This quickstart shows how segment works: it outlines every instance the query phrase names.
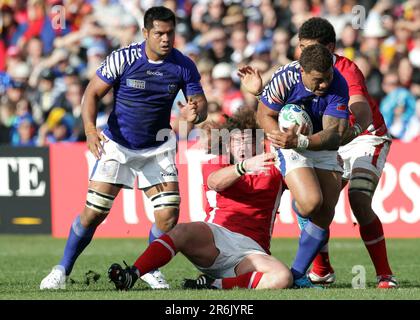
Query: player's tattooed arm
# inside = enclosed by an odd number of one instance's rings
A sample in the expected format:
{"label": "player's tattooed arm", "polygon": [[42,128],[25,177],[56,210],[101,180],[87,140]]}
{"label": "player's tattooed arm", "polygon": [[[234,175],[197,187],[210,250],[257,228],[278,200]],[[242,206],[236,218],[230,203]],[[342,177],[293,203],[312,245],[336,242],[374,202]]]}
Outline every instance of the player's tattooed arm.
{"label": "player's tattooed arm", "polygon": [[354,95],[350,97],[349,105],[349,109],[355,118],[355,122],[353,126],[347,128],[342,138],[341,145],[344,145],[348,143],[358,136],[361,132],[365,131],[371,125],[372,121],[372,113],[368,102],[363,95]]}
{"label": "player's tattooed arm", "polygon": [[343,119],[330,116],[324,115],[322,119],[323,126],[323,130],[313,135],[309,136],[309,142],[308,149],[316,151],[323,150],[337,150],[341,144],[342,138],[344,134],[348,127],[348,119]]}
{"label": "player's tattooed arm", "polygon": [[279,112],[273,110],[266,106],[263,102],[259,102],[258,106],[257,115],[257,122],[262,129],[268,134],[275,133],[279,132],[278,119],[277,121]]}

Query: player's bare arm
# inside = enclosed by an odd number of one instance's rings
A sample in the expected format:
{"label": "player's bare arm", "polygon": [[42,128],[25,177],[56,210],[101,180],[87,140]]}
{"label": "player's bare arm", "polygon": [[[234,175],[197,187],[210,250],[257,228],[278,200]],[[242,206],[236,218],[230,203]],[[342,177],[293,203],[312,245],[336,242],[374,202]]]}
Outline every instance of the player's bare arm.
{"label": "player's bare arm", "polygon": [[[228,166],[214,172],[209,175],[207,185],[210,189],[219,192],[229,187],[233,184],[246,172],[261,172],[268,171],[270,166],[274,164],[275,154],[273,153],[264,153],[242,161],[242,162],[237,164]],[[245,171],[240,171],[243,169]]]}
{"label": "player's bare arm", "polygon": [[348,119],[337,118],[329,115],[324,115],[322,120],[323,124],[323,130],[315,134],[308,137],[309,141],[308,150],[312,150],[316,151],[321,150],[337,150],[341,144],[342,138],[344,134],[348,127]]}
{"label": "player's bare arm", "polygon": [[278,116],[279,112],[271,109],[261,102],[260,101],[258,105],[257,116],[257,121],[258,125],[262,128],[267,135],[272,134],[279,132],[280,132],[278,124]]}
{"label": "player's bare arm", "polygon": [[82,101],[82,116],[86,138],[88,148],[92,154],[99,160],[101,152],[104,152],[101,142],[104,138],[97,130],[96,125],[96,119],[98,111],[97,105],[98,105],[99,100],[113,87],[101,80],[96,74],[89,83],[85,91]]}
{"label": "player's bare arm", "polygon": [[271,142],[274,147],[286,149],[296,149],[294,148],[306,149],[315,151],[324,150],[337,150],[339,147],[344,133],[348,127],[348,119],[342,119],[330,116],[323,116],[323,124],[324,130],[321,131],[313,135],[307,137],[302,134],[306,131],[306,126],[294,126],[284,130],[283,132],[277,129],[267,132],[267,137]]}
{"label": "player's bare arm", "polygon": [[372,122],[372,112],[368,102],[364,95],[354,95],[350,96],[349,105],[349,110],[354,116],[356,120],[354,125],[348,128],[344,134],[340,145],[344,145],[348,143],[358,136],[359,134],[367,129]]}

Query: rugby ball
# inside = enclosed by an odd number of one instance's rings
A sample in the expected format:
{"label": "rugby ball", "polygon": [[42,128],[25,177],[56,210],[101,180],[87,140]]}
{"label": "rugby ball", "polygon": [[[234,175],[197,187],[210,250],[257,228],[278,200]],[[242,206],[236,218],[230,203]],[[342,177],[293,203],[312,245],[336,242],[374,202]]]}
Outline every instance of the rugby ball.
{"label": "rugby ball", "polygon": [[286,104],[281,110],[278,117],[278,122],[280,130],[284,131],[283,127],[284,128],[288,128],[294,125],[300,125],[305,123],[308,127],[308,135],[311,135],[313,132],[313,125],[309,115],[302,106],[294,104]]}

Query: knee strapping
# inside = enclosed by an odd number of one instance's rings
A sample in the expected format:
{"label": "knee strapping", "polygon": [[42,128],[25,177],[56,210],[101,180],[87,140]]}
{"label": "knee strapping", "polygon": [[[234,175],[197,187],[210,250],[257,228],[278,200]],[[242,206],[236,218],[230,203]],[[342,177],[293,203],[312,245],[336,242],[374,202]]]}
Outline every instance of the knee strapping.
{"label": "knee strapping", "polygon": [[376,188],[376,183],[374,179],[371,175],[372,174],[358,172],[360,173],[356,173],[351,177],[349,187],[349,194],[356,192],[360,192],[365,194],[371,198],[372,198],[373,195]]}
{"label": "knee strapping", "polygon": [[168,208],[174,208],[179,209],[180,200],[181,200],[180,196],[178,191],[166,191],[155,195],[150,198],[155,210],[160,210]]}
{"label": "knee strapping", "polygon": [[86,203],[86,207],[87,207],[98,212],[102,214],[108,214],[113,204],[115,197],[115,196],[110,195],[103,193],[97,191],[92,189],[89,189],[88,191]]}

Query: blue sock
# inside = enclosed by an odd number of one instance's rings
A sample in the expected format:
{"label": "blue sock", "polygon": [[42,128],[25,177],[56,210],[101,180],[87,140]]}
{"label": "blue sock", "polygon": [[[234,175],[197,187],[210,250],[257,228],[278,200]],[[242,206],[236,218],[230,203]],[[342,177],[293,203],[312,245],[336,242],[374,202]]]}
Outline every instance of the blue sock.
{"label": "blue sock", "polygon": [[160,237],[164,234],[166,233],[162,231],[156,226],[156,223],[154,223],[151,228],[149,234],[149,244]]}
{"label": "blue sock", "polygon": [[310,219],[308,218],[304,218],[299,211],[296,205],[296,200],[293,199],[292,202],[292,208],[296,215],[298,222],[298,223],[300,230],[303,230]]}
{"label": "blue sock", "polygon": [[313,261],[313,260],[319,251],[325,243],[327,236],[328,231],[321,228],[317,226],[310,221],[308,221],[305,227],[302,231],[300,236],[298,249],[291,269],[294,279],[300,278],[305,275],[307,270]]}
{"label": "blue sock", "polygon": [[75,220],[73,221],[67,241],[62,259],[59,264],[64,267],[66,271],[66,275],[69,275],[77,258],[90,242],[94,234],[96,228],[92,227],[86,228],[82,226],[80,220],[80,216],[77,216]]}

